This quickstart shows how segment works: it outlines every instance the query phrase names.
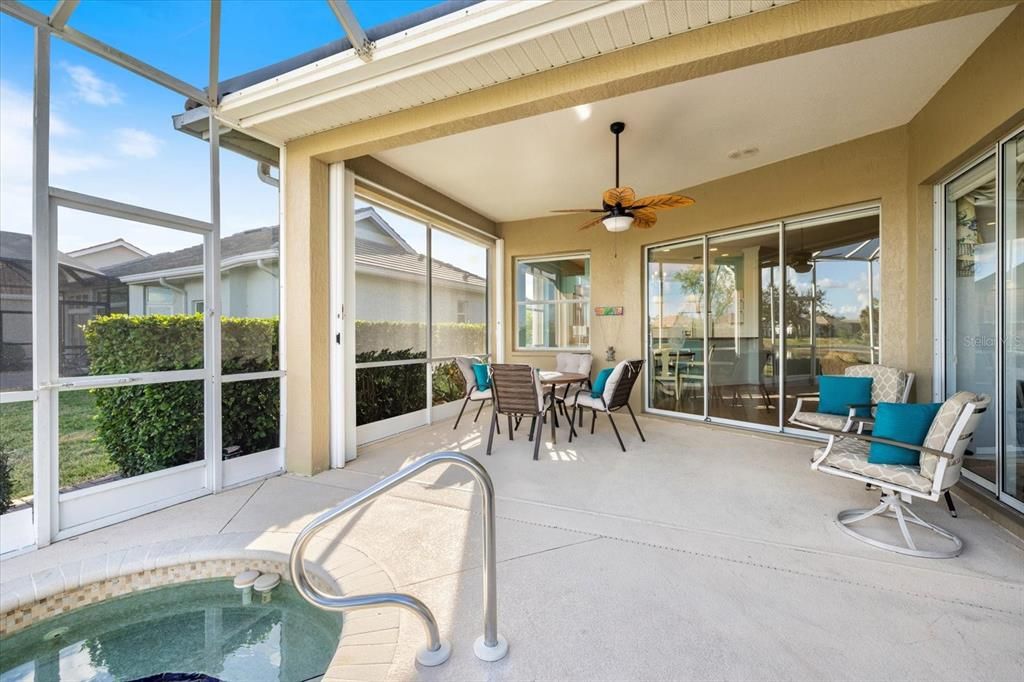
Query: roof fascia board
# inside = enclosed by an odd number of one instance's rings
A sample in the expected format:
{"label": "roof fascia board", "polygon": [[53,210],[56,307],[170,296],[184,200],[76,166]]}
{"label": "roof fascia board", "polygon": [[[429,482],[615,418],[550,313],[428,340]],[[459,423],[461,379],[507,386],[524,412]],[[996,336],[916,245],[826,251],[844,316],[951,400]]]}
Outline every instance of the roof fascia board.
{"label": "roof fascia board", "polygon": [[414,30],[378,41],[373,62],[367,65],[349,51],[228,95],[222,102],[222,112],[237,119],[244,128],[279,117],[300,112],[311,107],[345,98],[473,58],[642,4],[644,0],[623,0],[607,3],[598,0],[518,2],[494,0],[468,9],[465,14],[450,15],[422,25]]}
{"label": "roof fascia board", "polygon": [[1014,4],[1018,0],[964,0],[960,2],[892,0],[875,2],[804,0],[604,54],[464,94],[289,140],[289,157],[313,156],[323,163],[332,163],[458,133],[674,83],[683,82],[785,57],[831,47]]}

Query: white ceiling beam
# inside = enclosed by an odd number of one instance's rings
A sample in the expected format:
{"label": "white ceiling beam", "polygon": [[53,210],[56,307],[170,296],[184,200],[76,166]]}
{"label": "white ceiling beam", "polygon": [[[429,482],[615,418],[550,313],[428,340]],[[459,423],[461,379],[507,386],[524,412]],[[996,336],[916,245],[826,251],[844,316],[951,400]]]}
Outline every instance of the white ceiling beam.
{"label": "white ceiling beam", "polygon": [[49,25],[60,30],[67,24],[70,17],[80,3],[80,0],[59,0],[49,18]]}
{"label": "white ceiling beam", "polygon": [[65,41],[114,63],[162,86],[204,104],[210,104],[206,92],[190,84],[87,35],[67,26],[61,28],[51,25],[49,17],[15,0],[4,0],[0,5],[0,11],[34,26],[47,29]]}
{"label": "white ceiling beam", "polygon": [[370,41],[365,32],[359,23],[346,0],[326,0],[338,20],[358,56],[365,62],[371,62],[373,57],[374,43]]}

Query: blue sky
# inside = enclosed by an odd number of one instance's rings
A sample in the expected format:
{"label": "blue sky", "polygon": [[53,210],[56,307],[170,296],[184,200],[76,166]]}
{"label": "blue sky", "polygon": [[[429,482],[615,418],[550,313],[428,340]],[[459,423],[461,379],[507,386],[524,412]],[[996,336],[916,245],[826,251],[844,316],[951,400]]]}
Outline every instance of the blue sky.
{"label": "blue sky", "polygon": [[[184,98],[55,38],[51,58],[51,185],[204,220],[209,220],[208,145],[173,130],[170,116],[183,110]],[[73,16],[70,25],[201,88],[206,85],[209,20],[206,0],[84,0]],[[343,36],[341,28],[324,0],[223,0],[222,11],[221,79],[226,78],[284,59]],[[28,233],[31,228],[31,140],[32,126],[33,32],[27,25],[0,13],[0,229]],[[225,150],[221,151],[222,231],[225,235],[278,222],[277,192],[257,179],[254,162]],[[192,235],[72,212],[61,212],[57,245],[63,252],[123,236],[151,253],[194,245]],[[355,0],[351,3],[362,25],[369,27],[436,3],[424,1]],[[55,3],[51,0],[38,0],[25,3],[47,14]]]}

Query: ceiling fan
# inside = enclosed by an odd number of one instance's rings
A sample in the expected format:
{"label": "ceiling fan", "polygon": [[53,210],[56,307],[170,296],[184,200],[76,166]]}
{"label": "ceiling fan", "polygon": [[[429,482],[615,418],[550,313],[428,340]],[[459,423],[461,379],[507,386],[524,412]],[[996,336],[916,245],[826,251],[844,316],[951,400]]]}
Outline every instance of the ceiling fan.
{"label": "ceiling fan", "polygon": [[620,232],[628,230],[632,226],[644,229],[653,227],[657,220],[656,211],[692,205],[696,202],[691,198],[685,196],[666,194],[654,195],[638,198],[631,187],[619,187],[619,136],[625,129],[624,122],[613,122],[609,128],[615,136],[615,187],[604,191],[601,209],[576,209],[554,210],[553,213],[599,213],[603,215],[588,222],[578,228],[580,230],[587,229],[602,222],[609,232]]}

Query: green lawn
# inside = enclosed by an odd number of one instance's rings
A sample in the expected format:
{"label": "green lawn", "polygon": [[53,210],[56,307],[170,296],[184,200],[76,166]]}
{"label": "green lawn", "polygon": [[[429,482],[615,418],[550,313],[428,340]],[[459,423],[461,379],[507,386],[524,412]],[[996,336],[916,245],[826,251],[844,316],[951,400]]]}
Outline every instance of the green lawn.
{"label": "green lawn", "polygon": [[[104,446],[97,440],[94,418],[96,412],[94,395],[88,391],[61,392],[59,399],[60,410],[59,429],[59,480],[62,489],[117,473],[118,469],[110,460]],[[9,443],[12,450],[12,498],[17,499],[32,495],[32,402],[0,405],[0,434]]]}

